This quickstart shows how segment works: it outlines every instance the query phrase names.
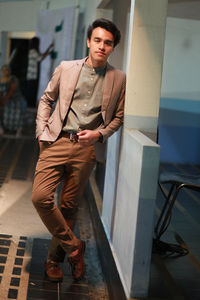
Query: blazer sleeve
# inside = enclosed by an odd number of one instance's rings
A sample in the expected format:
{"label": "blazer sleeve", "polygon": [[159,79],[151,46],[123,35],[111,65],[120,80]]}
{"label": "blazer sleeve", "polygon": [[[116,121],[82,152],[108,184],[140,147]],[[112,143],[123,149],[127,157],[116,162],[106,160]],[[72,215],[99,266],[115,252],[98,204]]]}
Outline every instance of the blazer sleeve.
{"label": "blazer sleeve", "polygon": [[123,124],[124,116],[124,105],[125,99],[126,81],[126,76],[124,72],[123,75],[121,85],[121,89],[116,106],[115,111],[114,109],[113,115],[111,120],[106,127],[98,130],[103,136],[103,142],[105,142],[114,132],[118,130],[121,125]]}
{"label": "blazer sleeve", "polygon": [[49,82],[45,91],[40,100],[37,113],[36,122],[36,137],[37,137],[43,132],[48,121],[50,116],[51,111],[53,104],[57,99],[59,95],[59,88],[61,71],[62,65],[61,67],[61,63],[55,70],[50,81]]}

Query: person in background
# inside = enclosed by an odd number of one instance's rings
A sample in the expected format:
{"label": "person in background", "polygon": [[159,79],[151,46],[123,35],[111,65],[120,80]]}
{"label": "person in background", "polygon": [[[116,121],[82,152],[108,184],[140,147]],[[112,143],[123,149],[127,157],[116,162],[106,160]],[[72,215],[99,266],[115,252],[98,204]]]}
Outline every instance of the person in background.
{"label": "person in background", "polygon": [[15,133],[17,137],[21,134],[23,126],[23,121],[24,115],[26,108],[26,102],[20,90],[18,80],[15,76],[11,74],[11,70],[9,65],[3,65],[1,69],[0,86],[0,108],[1,130],[1,135],[5,132],[11,133]]}
{"label": "person in background", "polygon": [[[63,273],[59,263],[64,261],[65,254],[68,254],[68,261],[71,266],[73,279],[79,280],[83,277],[85,269],[84,257],[85,247],[85,242],[76,237],[73,231],[80,199],[86,183],[97,160],[103,161],[106,140],[123,124],[126,75],[123,72],[113,67],[106,61],[120,40],[120,32],[114,23],[106,19],[96,19],[88,29],[87,38],[87,45],[89,49],[89,56],[79,60],[61,62],[55,71],[39,103],[36,121],[36,134],[40,147],[40,155],[36,167],[33,185],[32,198],[33,203],[43,222],[53,237],[49,248],[47,260],[45,264],[45,272],[50,281],[62,281]],[[62,181],[62,188],[60,202],[60,207],[56,206],[54,195],[57,187]],[[56,103],[55,108],[51,115],[51,110],[54,103]]]}
{"label": "person in background", "polygon": [[37,37],[35,37],[31,39],[28,54],[28,61],[26,78],[25,95],[26,98],[28,103],[28,107],[36,107],[37,93],[38,89],[39,73],[39,63],[43,60],[44,60],[46,56],[52,53],[53,47],[53,43],[49,45],[49,46],[44,53],[40,53],[39,48],[40,43],[40,39]]}

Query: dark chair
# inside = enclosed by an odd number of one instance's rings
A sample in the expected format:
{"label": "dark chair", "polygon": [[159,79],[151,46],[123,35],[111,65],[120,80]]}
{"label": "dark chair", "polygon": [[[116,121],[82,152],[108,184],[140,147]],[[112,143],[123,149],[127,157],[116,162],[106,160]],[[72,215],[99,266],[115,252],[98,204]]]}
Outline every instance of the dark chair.
{"label": "dark chair", "polygon": [[[191,189],[200,192],[200,175],[186,175],[179,173],[164,172],[160,174],[160,175],[158,184],[165,198],[166,199],[160,215],[156,225],[155,228],[155,235],[157,240],[159,240],[162,235],[167,229],[169,225],[171,220],[172,210],[178,195],[179,191],[183,188]],[[170,189],[168,193],[165,192],[162,186],[162,185],[166,185],[164,184],[171,184]]]}

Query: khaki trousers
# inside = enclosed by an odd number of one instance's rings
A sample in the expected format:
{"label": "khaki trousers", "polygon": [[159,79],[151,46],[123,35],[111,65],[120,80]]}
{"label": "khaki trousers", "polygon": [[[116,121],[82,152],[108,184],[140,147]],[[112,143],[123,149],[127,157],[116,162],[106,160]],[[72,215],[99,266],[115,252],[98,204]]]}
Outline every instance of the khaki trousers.
{"label": "khaki trousers", "polygon": [[[77,248],[79,240],[77,238],[74,234],[70,225],[71,221],[67,220],[73,220],[75,214],[78,208],[78,204],[86,183],[96,162],[94,150],[94,146],[82,147],[78,142],[70,141],[66,136],[61,136],[58,140],[51,144],[44,142],[40,150],[40,155],[36,167],[33,185],[32,198],[33,203],[44,224],[45,224],[50,233],[53,235],[54,247],[59,244],[66,253],[69,254]],[[60,210],[57,206],[55,202],[54,196],[56,188],[61,181],[63,181],[60,203]]]}

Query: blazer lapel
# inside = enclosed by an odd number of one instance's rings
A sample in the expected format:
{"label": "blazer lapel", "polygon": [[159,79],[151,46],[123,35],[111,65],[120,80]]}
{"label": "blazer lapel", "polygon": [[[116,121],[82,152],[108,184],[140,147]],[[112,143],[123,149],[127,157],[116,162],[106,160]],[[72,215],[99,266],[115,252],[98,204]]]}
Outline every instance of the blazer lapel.
{"label": "blazer lapel", "polygon": [[67,102],[66,104],[69,104],[73,95],[75,89],[79,76],[81,69],[85,60],[85,59],[78,61],[75,64],[75,66],[65,71],[67,73],[63,75],[65,76],[67,81],[66,83],[67,89],[65,89],[67,98],[65,98]]}
{"label": "blazer lapel", "polygon": [[102,104],[102,116],[105,123],[105,120],[107,107],[109,103],[110,97],[111,99],[111,94],[113,89],[114,79],[114,69],[108,64],[106,73],[105,77],[104,90]]}
{"label": "blazer lapel", "polygon": [[63,73],[63,77],[64,75],[66,79],[66,85],[62,92],[62,99],[64,99],[65,103],[65,110],[62,110],[62,118],[64,119],[65,117],[71,102],[76,85],[78,80],[81,69],[85,60],[85,57],[84,59],[77,61],[73,67],[64,71]]}

